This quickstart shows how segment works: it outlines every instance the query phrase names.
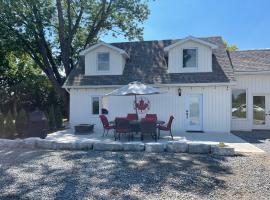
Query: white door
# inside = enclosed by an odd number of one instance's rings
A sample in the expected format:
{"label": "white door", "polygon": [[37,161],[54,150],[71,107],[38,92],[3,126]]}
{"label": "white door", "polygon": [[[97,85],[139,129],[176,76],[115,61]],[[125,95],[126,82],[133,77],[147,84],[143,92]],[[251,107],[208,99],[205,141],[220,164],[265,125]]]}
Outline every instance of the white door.
{"label": "white door", "polygon": [[252,122],[253,124],[253,129],[270,129],[270,95],[253,95],[253,106],[252,110],[253,118]]}
{"label": "white door", "polygon": [[185,129],[188,131],[202,131],[203,127],[202,110],[202,94],[187,94],[185,98]]}

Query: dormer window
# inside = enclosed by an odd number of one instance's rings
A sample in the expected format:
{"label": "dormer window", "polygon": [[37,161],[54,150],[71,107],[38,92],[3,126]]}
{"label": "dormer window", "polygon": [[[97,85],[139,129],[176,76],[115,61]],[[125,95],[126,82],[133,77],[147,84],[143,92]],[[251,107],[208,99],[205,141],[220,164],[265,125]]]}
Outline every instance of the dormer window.
{"label": "dormer window", "polygon": [[110,56],[109,52],[98,52],[97,55],[97,70],[100,71],[109,71],[110,69]]}
{"label": "dormer window", "polygon": [[198,53],[197,55],[197,48],[190,48],[188,49],[183,49],[183,68],[196,68],[198,64],[197,61],[198,60],[197,57]]}

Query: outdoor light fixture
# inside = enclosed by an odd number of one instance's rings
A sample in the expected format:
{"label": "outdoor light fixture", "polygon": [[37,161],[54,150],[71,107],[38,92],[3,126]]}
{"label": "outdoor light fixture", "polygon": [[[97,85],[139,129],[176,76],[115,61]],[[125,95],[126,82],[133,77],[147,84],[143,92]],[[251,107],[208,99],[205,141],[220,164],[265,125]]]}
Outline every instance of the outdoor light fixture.
{"label": "outdoor light fixture", "polygon": [[178,91],[178,95],[181,96],[181,88],[179,88]]}

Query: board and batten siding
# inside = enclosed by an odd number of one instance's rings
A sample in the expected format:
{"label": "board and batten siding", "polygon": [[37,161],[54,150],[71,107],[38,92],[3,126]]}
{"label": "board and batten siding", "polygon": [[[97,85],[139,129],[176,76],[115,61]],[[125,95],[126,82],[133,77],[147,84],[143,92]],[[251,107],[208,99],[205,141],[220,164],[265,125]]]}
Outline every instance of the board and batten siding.
{"label": "board and batten siding", "polygon": [[[171,73],[175,73],[202,72],[212,72],[212,49],[209,47],[200,43],[191,41],[187,41],[186,43],[180,44],[169,50],[168,55],[169,55],[168,64],[168,72]],[[197,48],[198,57],[197,59],[198,67],[196,68],[183,68],[183,49],[185,49],[186,48]]]}
{"label": "board and batten siding", "polygon": [[253,129],[253,95],[259,95],[270,94],[270,75],[268,74],[262,75],[264,74],[257,74],[255,75],[236,75],[236,79],[237,81],[235,86],[233,86],[233,89],[246,89],[247,93],[247,118],[245,119],[232,119],[231,126],[232,126],[231,130],[238,130],[249,131]]}
{"label": "board and batten siding", "polygon": [[[166,93],[155,95],[151,95],[143,96],[150,100],[151,104],[150,111],[147,113],[156,113],[159,119],[167,122],[171,114],[175,117],[173,124],[173,131],[185,131],[185,106],[184,100],[186,94],[203,94],[203,131],[208,132],[230,132],[231,103],[230,105],[231,92],[230,88],[223,86],[217,87],[181,87],[182,95],[178,96],[178,87],[166,87],[162,88]],[[103,129],[98,116],[99,115],[91,115],[91,96],[101,96],[113,90],[113,88],[108,89],[70,89],[70,121],[72,126],[81,123],[96,123],[96,129]],[[112,120],[116,117],[123,117],[127,115],[127,113],[134,113],[133,106],[134,97],[130,96],[119,97],[111,96],[109,97],[105,97],[108,110],[109,110],[108,119]],[[142,113],[139,117],[141,118],[146,115]]]}
{"label": "board and batten siding", "polygon": [[[123,56],[117,51],[106,46],[102,45],[94,49],[86,54],[85,57],[85,75],[122,75],[125,64],[125,60]],[[97,53],[99,53],[100,52],[109,52],[110,56],[110,70],[108,71],[102,71],[102,72],[97,70]]]}

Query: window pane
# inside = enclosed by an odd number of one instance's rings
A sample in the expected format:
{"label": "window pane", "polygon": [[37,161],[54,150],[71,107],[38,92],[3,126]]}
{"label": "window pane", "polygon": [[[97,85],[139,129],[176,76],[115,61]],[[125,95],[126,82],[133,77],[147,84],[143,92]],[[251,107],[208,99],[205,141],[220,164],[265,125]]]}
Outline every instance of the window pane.
{"label": "window pane", "polygon": [[183,52],[183,66],[184,68],[193,67],[197,67],[197,49],[184,49]]}
{"label": "window pane", "polygon": [[99,53],[97,54],[98,70],[101,71],[108,71],[109,69],[109,53]]}
{"label": "window pane", "polygon": [[256,125],[264,125],[265,123],[265,96],[253,96],[253,124]]}
{"label": "window pane", "polygon": [[99,109],[100,111],[99,104],[99,97],[93,97],[92,100],[92,114],[99,114]]}
{"label": "window pane", "polygon": [[246,96],[246,90],[238,89],[234,90],[232,90],[232,117],[233,119],[246,118],[247,113]]}

